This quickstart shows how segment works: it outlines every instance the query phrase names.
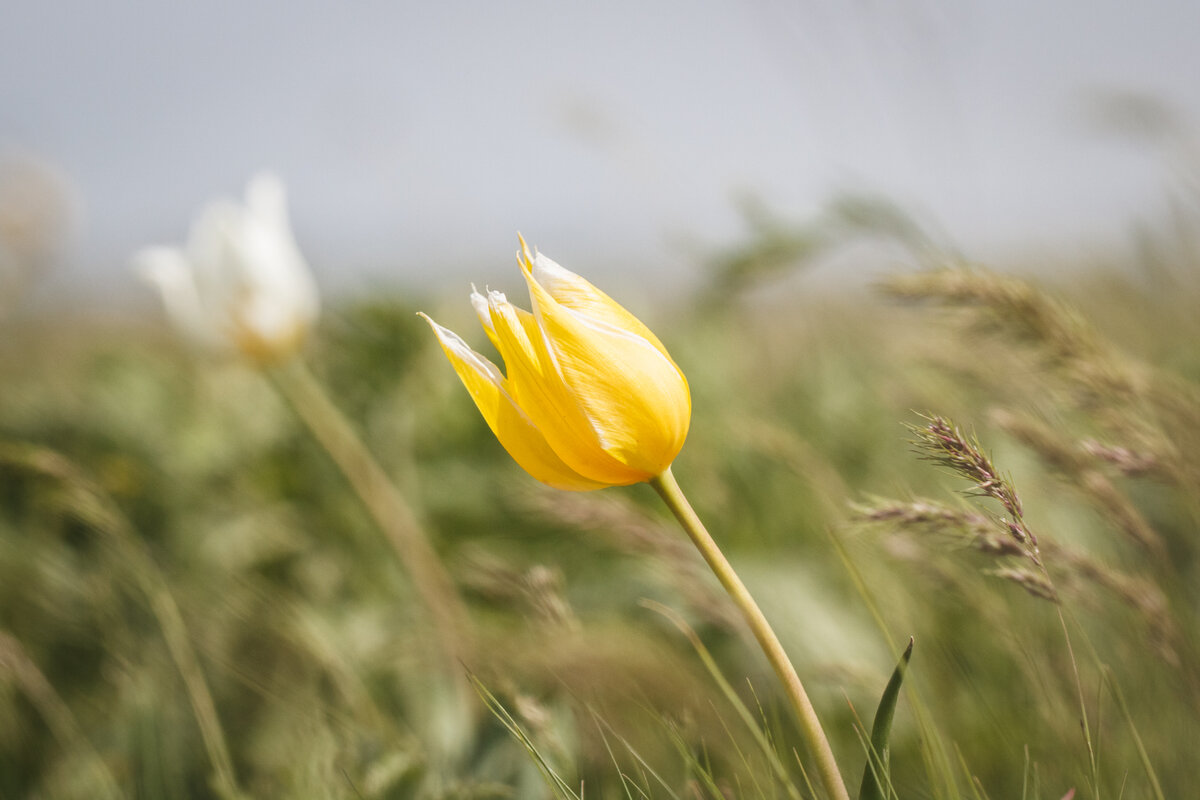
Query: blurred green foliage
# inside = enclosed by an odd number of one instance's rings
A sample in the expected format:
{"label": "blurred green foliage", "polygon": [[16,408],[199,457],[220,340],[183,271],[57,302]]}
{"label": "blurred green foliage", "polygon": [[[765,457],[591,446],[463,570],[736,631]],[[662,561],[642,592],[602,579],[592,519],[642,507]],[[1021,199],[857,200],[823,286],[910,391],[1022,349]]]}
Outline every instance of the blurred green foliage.
{"label": "blurred green foliage", "polygon": [[[419,319],[414,298],[378,296],[332,310],[305,358],[422,520],[474,619],[476,643],[468,668],[528,738],[524,743],[477,699],[462,702],[430,653],[407,574],[337,469],[263,377],[244,366],[195,357],[159,331],[70,320],[7,321],[0,345],[0,797],[220,797],[191,698],[146,586],[167,586],[194,648],[243,793],[253,797],[422,798],[555,797],[539,764],[586,798],[809,796],[792,750],[803,750],[769,670],[714,581],[646,486],[575,495],[545,489],[520,472],[494,440]],[[1194,280],[1094,272],[1051,290],[978,271],[900,273],[879,293],[810,294],[786,275],[820,255],[812,227],[770,222],[742,249],[716,258],[705,290],[649,320],[690,379],[695,409],[692,431],[674,472],[794,655],[850,782],[867,761],[856,726],[869,721],[904,641],[913,634],[918,647],[894,721],[890,765],[898,797],[1059,797],[1154,796],[1136,749],[1139,736],[1167,797],[1185,797],[1195,780],[1190,738],[1200,722],[1200,582],[1198,578],[1200,321]],[[1078,694],[1055,608],[997,572],[993,558],[962,532],[864,514],[890,497],[999,516],[998,509],[961,496],[962,483],[914,455],[904,427],[918,410],[943,414],[972,429],[1019,492],[1070,621],[1098,766],[1092,769],[1080,728]],[[762,726],[791,777],[784,782],[678,628],[642,600],[673,607],[697,633]],[[856,236],[876,219],[925,264],[934,248],[890,209],[850,202],[832,212]],[[1131,713],[1126,723],[1103,676],[1118,683]],[[1162,546],[1148,549],[1129,533],[1141,523]]]}

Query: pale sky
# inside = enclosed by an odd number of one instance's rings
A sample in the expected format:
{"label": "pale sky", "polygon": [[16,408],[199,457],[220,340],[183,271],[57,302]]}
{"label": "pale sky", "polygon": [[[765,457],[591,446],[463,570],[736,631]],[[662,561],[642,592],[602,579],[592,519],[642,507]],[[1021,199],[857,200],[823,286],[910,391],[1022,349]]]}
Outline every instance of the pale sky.
{"label": "pale sky", "polygon": [[735,199],[753,193],[784,216],[811,214],[839,190],[876,191],[891,196],[979,257],[1040,245],[1061,249],[1123,240],[1134,221],[1155,216],[1171,176],[1154,153],[1099,134],[1086,123],[1093,98],[1108,91],[1145,93],[1176,108],[1188,122],[1200,113],[1200,4],[1192,0],[912,1],[779,0],[656,2],[381,2],[207,0],[203,2],[0,0],[0,152],[31,154],[54,165],[74,186],[75,230],[56,282],[116,297],[140,291],[125,264],[144,244],[180,242],[196,210],[210,197],[239,195],[252,172],[269,167],[288,183],[296,235],[325,286],[424,285],[446,290],[472,280],[504,285],[513,270],[517,231],[568,267],[651,282],[684,279],[695,271],[694,245],[729,245],[742,231]]}

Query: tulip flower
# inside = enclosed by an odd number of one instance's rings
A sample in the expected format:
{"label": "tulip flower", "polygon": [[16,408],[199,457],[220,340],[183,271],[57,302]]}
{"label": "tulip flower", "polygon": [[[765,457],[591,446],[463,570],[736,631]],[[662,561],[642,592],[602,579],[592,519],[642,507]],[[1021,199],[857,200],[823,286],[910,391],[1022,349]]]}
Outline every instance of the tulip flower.
{"label": "tulip flower", "polygon": [[538,480],[560,489],[581,490],[646,482],[661,496],[739,609],[781,681],[796,714],[800,729],[815,758],[818,774],[832,800],[849,800],[829,743],[799,677],[766,618],[685,497],[670,469],[683,444],[690,422],[691,403],[687,380],[656,337],[640,321],[587,281],[540,254],[532,255],[522,238],[519,263],[531,296],[532,312],[515,307],[499,292],[472,292],[471,301],[485,331],[503,359],[507,375],[463,340],[422,313],[439,339],[442,348],[497,438],[518,464]]}
{"label": "tulip flower", "polygon": [[293,237],[288,220],[284,187],[276,176],[260,173],[249,182],[244,206],[226,200],[208,204],[193,225],[185,248],[155,247],[144,249],[134,261],[142,275],[160,290],[170,319],[193,341],[212,350],[234,350],[260,363],[277,361],[294,353],[317,318],[319,301],[315,283]]}
{"label": "tulip flower", "polygon": [[518,260],[530,294],[532,312],[513,306],[500,291],[472,292],[471,301],[487,335],[503,359],[506,375],[456,334],[424,315],[439,339],[444,351],[497,438],[518,464],[539,481],[561,489],[585,490],[650,481],[668,468],[684,444],[690,421],[691,404],[687,380],[657,338],[643,323],[586,280],[539,253],[534,256],[522,238]]}

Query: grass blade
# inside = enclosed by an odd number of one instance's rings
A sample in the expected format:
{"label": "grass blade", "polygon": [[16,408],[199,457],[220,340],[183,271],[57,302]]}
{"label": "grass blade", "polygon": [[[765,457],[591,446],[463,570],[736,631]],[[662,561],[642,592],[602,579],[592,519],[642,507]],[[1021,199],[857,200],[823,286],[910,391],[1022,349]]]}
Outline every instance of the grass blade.
{"label": "grass blade", "polygon": [[868,755],[868,762],[865,768],[859,796],[859,800],[886,800],[887,795],[884,787],[890,783],[889,772],[889,742],[892,723],[905,671],[910,660],[915,640],[911,638],[883,693],[874,718]]}

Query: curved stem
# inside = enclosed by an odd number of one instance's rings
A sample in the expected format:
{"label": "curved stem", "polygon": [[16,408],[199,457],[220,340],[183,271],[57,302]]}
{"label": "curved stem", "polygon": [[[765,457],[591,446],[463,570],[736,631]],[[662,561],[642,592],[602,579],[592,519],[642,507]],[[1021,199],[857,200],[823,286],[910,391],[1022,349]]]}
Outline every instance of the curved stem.
{"label": "curved stem", "polygon": [[134,560],[138,563],[136,574],[151,605],[152,611],[159,623],[171,657],[182,678],[215,773],[215,780],[221,796],[227,800],[234,800],[242,796],[236,780],[233,762],[219,719],[214,700],[209,689],[196,652],[193,647],[183,618],[165,577],[145,553],[138,553]]}
{"label": "curved stem", "polygon": [[167,577],[158,566],[144,540],[139,537],[129,520],[105,492],[71,463],[57,453],[38,447],[20,448],[0,447],[0,461],[11,460],[43,476],[57,481],[68,491],[72,510],[106,536],[114,556],[145,595],[166,641],[170,656],[182,678],[214,773],[213,779],[219,795],[226,800],[235,800],[243,796],[238,785],[231,755],[204,673]]}
{"label": "curved stem", "polygon": [[801,733],[816,763],[818,774],[829,796],[835,800],[850,800],[831,748],[801,681],[773,630],[759,607],[694,511],[669,468],[649,482],[674,514],[729,595],[737,605],[767,658],[783,685],[796,714]]}
{"label": "curved stem", "polygon": [[469,620],[461,598],[413,510],[314,377],[298,359],[292,359],[268,370],[273,382],[342,472],[396,552],[402,565],[407,571],[417,595],[431,617],[432,627],[445,657],[447,671],[462,683],[460,662],[467,659],[470,647]]}
{"label": "curved stem", "polygon": [[37,710],[51,733],[64,748],[74,748],[83,755],[91,768],[95,782],[104,797],[115,798],[125,798],[107,765],[88,740],[71,710],[15,637],[0,629],[0,675],[8,674]]}

